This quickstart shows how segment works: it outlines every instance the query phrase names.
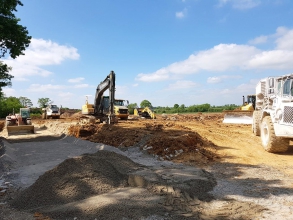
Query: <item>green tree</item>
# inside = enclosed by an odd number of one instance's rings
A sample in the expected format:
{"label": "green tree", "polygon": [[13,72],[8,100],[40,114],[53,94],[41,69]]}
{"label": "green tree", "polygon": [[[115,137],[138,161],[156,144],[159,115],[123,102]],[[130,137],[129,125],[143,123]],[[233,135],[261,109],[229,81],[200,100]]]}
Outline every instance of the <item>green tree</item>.
{"label": "green tree", "polygon": [[23,107],[32,107],[33,105],[31,100],[26,97],[21,97],[23,96],[19,97],[20,103],[21,103]]}
{"label": "green tree", "polygon": [[40,98],[39,97],[38,102],[40,108],[44,108],[49,104],[54,102],[52,101],[48,98]]}
{"label": "green tree", "polygon": [[[31,36],[28,36],[27,28],[19,24],[20,19],[16,18],[14,14],[17,10],[16,9],[17,6],[23,6],[20,0],[0,0],[0,58],[5,56],[7,52],[13,59],[14,59],[20,55],[24,55],[23,51],[28,47],[31,40]],[[8,73],[11,71],[11,67],[8,66],[2,62],[0,62],[0,88],[1,96],[2,92],[2,87],[11,86],[11,79],[14,77]]]}
{"label": "green tree", "polygon": [[3,118],[7,116],[10,112],[12,115],[13,111],[14,113],[18,113],[20,108],[22,107],[22,106],[19,99],[15,97],[11,97],[5,98],[7,97],[2,97],[0,101],[0,117]]}
{"label": "green tree", "polygon": [[128,105],[128,109],[130,114],[134,114],[134,109],[138,107],[137,103],[131,103]]}
{"label": "green tree", "polygon": [[176,109],[180,107],[179,106],[178,104],[174,104],[174,108]]}
{"label": "green tree", "polygon": [[5,65],[1,60],[0,62],[0,97],[4,96],[3,95],[2,91],[2,87],[11,86],[11,80],[13,77],[13,76],[9,74],[9,70],[10,72],[12,68],[7,66],[8,65]]}
{"label": "green tree", "polygon": [[152,106],[151,102],[147,100],[143,100],[140,104],[140,107],[143,108],[148,107],[152,107]]}

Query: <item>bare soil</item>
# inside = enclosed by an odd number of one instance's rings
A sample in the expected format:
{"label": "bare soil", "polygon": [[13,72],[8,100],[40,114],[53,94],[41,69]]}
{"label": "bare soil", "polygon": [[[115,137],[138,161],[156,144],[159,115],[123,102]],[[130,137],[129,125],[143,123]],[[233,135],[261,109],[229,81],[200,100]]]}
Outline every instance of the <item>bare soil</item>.
{"label": "bare soil", "polygon": [[[1,195],[4,201],[10,198],[10,205],[0,205],[0,214],[5,214],[8,219],[13,219],[13,212],[23,217],[17,219],[68,219],[96,219],[168,219],[291,219],[293,202],[293,173],[292,146],[287,152],[280,154],[272,154],[267,152],[262,148],[260,138],[253,135],[250,125],[222,124],[223,114],[215,114],[161,115],[155,120],[132,118],[128,120],[120,120],[117,124],[111,125],[97,123],[86,125],[79,123],[79,114],[67,114],[64,118],[57,120],[44,120],[34,119],[33,124],[46,129],[56,135],[56,140],[61,133],[87,141],[109,145],[126,152],[133,148],[137,148],[160,161],[168,161],[187,166],[203,169],[209,180],[208,189],[202,189],[203,193],[195,189],[194,185],[188,189],[183,188],[176,195],[176,189],[181,188],[173,185],[174,192],[168,193],[157,189],[158,183],[139,188],[139,193],[155,203],[150,202],[147,211],[141,212],[141,206],[124,206],[120,204],[112,206],[108,209],[93,208],[89,204],[78,211],[69,208],[67,204],[89,199],[89,196],[107,196],[109,204],[117,202],[109,199],[125,191],[116,191],[129,189],[129,172],[140,171],[143,167],[128,158],[111,153],[104,155],[100,153],[83,155],[79,157],[68,159],[43,175],[32,185],[26,189],[20,189],[17,193],[11,188],[11,194],[5,192]],[[37,136],[28,138],[24,136],[13,138],[6,137],[3,130],[2,135],[10,144],[26,141],[50,141],[55,140],[53,136]],[[130,201],[141,202],[136,193],[133,199],[123,198],[120,203],[126,203]],[[131,211],[133,215],[122,215],[126,212],[125,207],[132,207]],[[157,182],[168,184],[168,178]],[[105,201],[99,197],[97,201]]]}

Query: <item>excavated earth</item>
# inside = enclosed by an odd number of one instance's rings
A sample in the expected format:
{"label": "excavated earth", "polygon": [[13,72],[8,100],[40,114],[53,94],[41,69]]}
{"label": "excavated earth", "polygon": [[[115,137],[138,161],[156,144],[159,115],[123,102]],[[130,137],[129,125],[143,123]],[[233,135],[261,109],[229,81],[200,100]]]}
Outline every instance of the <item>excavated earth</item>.
{"label": "excavated earth", "polygon": [[64,113],[62,119],[50,120],[33,119],[35,134],[8,136],[3,121],[0,125],[1,135],[0,156],[0,219],[32,219],[36,220],[53,219],[191,219],[292,219],[293,205],[293,173],[292,146],[287,152],[280,154],[272,154],[263,150],[259,138],[252,134],[250,125],[223,124],[223,114],[160,115],[154,120],[131,117],[127,120],[121,120],[115,125],[99,124],[82,124],[79,119],[81,114]]}

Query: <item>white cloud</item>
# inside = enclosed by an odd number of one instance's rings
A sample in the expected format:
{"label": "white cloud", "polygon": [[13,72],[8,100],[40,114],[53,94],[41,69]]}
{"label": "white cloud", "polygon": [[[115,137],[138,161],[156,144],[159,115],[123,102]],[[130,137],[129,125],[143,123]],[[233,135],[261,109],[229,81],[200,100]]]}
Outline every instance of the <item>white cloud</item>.
{"label": "white cloud", "polygon": [[276,32],[277,40],[276,38],[277,49],[284,50],[293,50],[293,30],[290,30],[286,28],[282,27],[281,27],[277,29],[277,34]]}
{"label": "white cloud", "polygon": [[266,43],[268,39],[268,36],[260,36],[256,38],[249,41],[249,44],[253,44],[253,45]]}
{"label": "white cloud", "polygon": [[11,96],[15,96],[16,92],[15,89],[5,87],[2,89],[4,94],[6,95],[4,96],[10,97]]}
{"label": "white cloud", "polygon": [[265,51],[255,55],[253,58],[248,61],[248,65],[247,68],[252,69],[281,69],[283,70],[293,68],[293,62],[292,64],[293,56],[293,51],[279,50],[274,50],[270,51]]}
{"label": "white cloud", "polygon": [[[190,74],[194,74],[207,71],[214,72],[222,72],[232,70],[262,70],[260,69],[291,70],[293,67],[293,31],[282,27],[277,29],[275,34],[268,36],[268,38],[275,38],[275,49],[269,50],[261,50],[254,46],[247,45],[227,44],[220,44],[210,49],[198,52],[191,55],[185,60],[173,63],[152,73],[141,73],[137,75],[136,80],[146,82],[165,81],[171,79],[178,78],[179,75]],[[212,78],[208,82],[216,82],[222,79]],[[263,40],[267,37],[263,36]]]}
{"label": "white cloud", "polygon": [[70,92],[61,92],[57,95],[60,97],[65,98],[69,98],[74,96],[74,94]]}
{"label": "white cloud", "polygon": [[147,74],[141,73],[137,75],[136,80],[147,82],[159,81],[163,81],[175,77],[172,75],[189,74],[194,74],[200,71],[211,71],[220,72],[228,70],[234,68],[244,67],[246,65],[246,61],[250,59],[249,58],[260,51],[256,48],[251,46],[231,44],[220,44],[209,50],[203,51],[198,52],[200,53],[190,55],[189,58],[183,61],[176,62],[166,67],[160,69],[153,73]]}
{"label": "white cloud", "polygon": [[177,81],[173,84],[169,84],[169,86],[165,89],[168,90],[176,90],[185,89],[192,88],[198,86],[198,84],[194,82],[186,80],[180,80],[182,81]]}
{"label": "white cloud", "polygon": [[226,95],[228,94],[232,96],[236,96],[234,95],[239,94],[238,96],[245,94],[247,94],[247,95],[251,93],[251,91],[255,91],[255,86],[258,82],[260,80],[255,79],[251,79],[248,83],[243,83],[234,87],[224,89],[219,92],[219,93],[223,95],[226,94]]}
{"label": "white cloud", "polygon": [[84,80],[84,78],[83,77],[79,77],[77,78],[73,78],[68,80],[68,82],[73,83],[78,83]]}
{"label": "white cloud", "polygon": [[218,76],[208,77],[207,82],[207,83],[214,84],[219,83],[226,79],[238,79],[243,77],[239,75],[221,75],[223,76]]}
{"label": "white cloud", "polygon": [[187,14],[187,9],[182,10],[184,11],[176,12],[175,15],[176,17],[182,19],[180,18],[184,18]]}
{"label": "white cloud", "polygon": [[11,74],[14,76],[16,81],[19,77],[22,80],[27,77],[34,76],[40,76],[45,77],[53,73],[43,68],[42,66],[57,65],[61,64],[63,61],[68,59],[75,60],[79,59],[79,55],[76,48],[69,46],[60,45],[56,43],[49,40],[38,39],[32,38],[30,45],[25,51],[25,55],[20,56],[15,59],[9,58],[3,61],[13,68],[12,69]]}
{"label": "white cloud", "polygon": [[233,8],[238,9],[242,9],[240,10],[247,9],[248,9],[256,7],[261,4],[261,0],[219,0],[218,6],[219,5],[221,7],[225,5],[230,3],[231,4]]}
{"label": "white cloud", "polygon": [[49,84],[45,85],[37,84],[31,84],[29,88],[27,90],[30,92],[55,92],[56,90],[60,90],[64,88],[64,86],[60,85],[55,85]]}
{"label": "white cloud", "polygon": [[136,87],[140,84],[136,83],[131,86]]}
{"label": "white cloud", "polygon": [[77,84],[79,85],[74,85],[74,88],[86,88],[90,86],[87,84]]}
{"label": "white cloud", "polygon": [[127,86],[124,86],[116,85],[116,89],[115,96],[118,98],[125,99],[125,95],[127,94],[128,90],[129,90]]}
{"label": "white cloud", "polygon": [[158,81],[163,81],[169,79],[169,75],[168,73],[169,71],[167,69],[163,68],[155,72],[150,74],[146,74],[142,73],[138,74],[136,78],[135,79],[139,81],[149,82]]}

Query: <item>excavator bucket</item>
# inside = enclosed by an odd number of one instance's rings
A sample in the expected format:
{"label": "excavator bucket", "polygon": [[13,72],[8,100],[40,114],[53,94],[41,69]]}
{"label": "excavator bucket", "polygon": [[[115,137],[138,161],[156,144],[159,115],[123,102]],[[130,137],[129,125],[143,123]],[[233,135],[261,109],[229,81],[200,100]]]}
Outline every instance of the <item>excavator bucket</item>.
{"label": "excavator bucket", "polygon": [[237,111],[233,110],[234,111],[224,111],[224,118],[223,123],[238,124],[252,124],[253,122],[253,111],[247,111],[241,110]]}
{"label": "excavator bucket", "polygon": [[8,135],[12,135],[27,134],[34,133],[34,125],[21,125],[17,126],[8,126],[6,127]]}

